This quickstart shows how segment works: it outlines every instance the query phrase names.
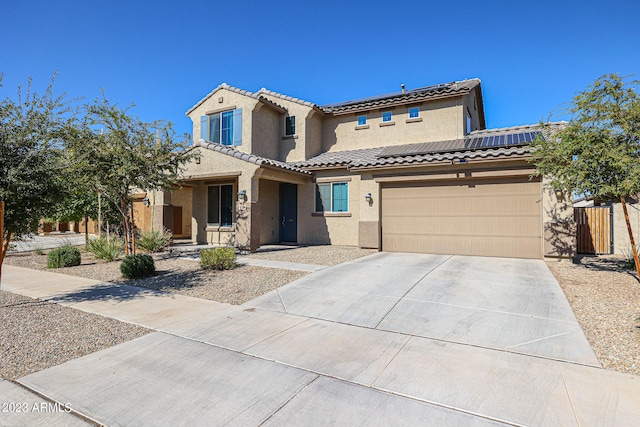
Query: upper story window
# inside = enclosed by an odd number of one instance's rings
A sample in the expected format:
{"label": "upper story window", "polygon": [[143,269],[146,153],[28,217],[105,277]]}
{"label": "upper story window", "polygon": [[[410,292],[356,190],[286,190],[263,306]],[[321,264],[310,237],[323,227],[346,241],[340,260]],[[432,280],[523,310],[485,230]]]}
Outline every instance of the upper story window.
{"label": "upper story window", "polygon": [[360,126],[366,125],[367,121],[367,117],[366,115],[362,115],[357,117],[357,125]]}
{"label": "upper story window", "polygon": [[466,131],[465,133],[467,134],[471,132],[472,120],[471,116],[468,111],[466,115]]}
{"label": "upper story window", "polygon": [[391,122],[392,118],[392,112],[383,112],[382,115],[382,122]]}
{"label": "upper story window", "polygon": [[418,118],[419,116],[419,111],[420,111],[419,107],[413,107],[409,109],[409,118]]}
{"label": "upper story window", "polygon": [[285,119],[285,136],[292,136],[296,134],[296,117],[294,116],[286,116]]}
{"label": "upper story window", "polygon": [[216,143],[229,146],[234,145],[241,145],[242,141],[242,109],[234,109],[204,116],[201,117],[201,126],[200,133],[201,139],[207,140]]}
{"label": "upper story window", "polygon": [[316,212],[348,212],[348,182],[335,182],[333,183],[322,183],[316,184]]}
{"label": "upper story window", "polygon": [[223,185],[212,185],[208,186],[207,211],[207,224],[216,226],[228,227],[233,225],[234,196],[233,185],[231,184],[225,184]]}

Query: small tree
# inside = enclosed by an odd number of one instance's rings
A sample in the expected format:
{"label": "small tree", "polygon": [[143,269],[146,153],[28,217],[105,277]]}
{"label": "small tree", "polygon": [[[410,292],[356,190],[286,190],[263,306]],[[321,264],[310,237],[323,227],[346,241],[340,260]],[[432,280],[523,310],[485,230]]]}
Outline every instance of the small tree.
{"label": "small tree", "polygon": [[43,94],[39,95],[31,90],[32,82],[30,78],[25,93],[19,86],[16,101],[7,97],[0,102],[0,200],[5,202],[4,227],[0,249],[0,272],[11,240],[15,240],[33,232],[37,227],[38,222],[60,197],[60,182],[59,176],[61,153],[60,142],[69,132],[68,105],[64,99],[64,94],[56,97],[52,89],[55,76]]}
{"label": "small tree", "polygon": [[634,239],[627,212],[625,198],[640,193],[640,100],[638,92],[639,81],[626,81],[616,74],[609,74],[599,78],[583,92],[574,97],[567,110],[573,117],[569,123],[551,137],[537,139],[532,145],[534,162],[538,173],[552,177],[554,185],[558,188],[568,188],[579,194],[585,194],[600,200],[618,200],[622,203],[637,271],[640,272],[640,267]]}
{"label": "small tree", "polygon": [[193,152],[187,149],[187,137],[182,141],[175,141],[171,123],[162,121],[146,123],[128,114],[128,109],[121,109],[104,98],[86,106],[86,115],[78,127],[78,132],[68,145],[72,165],[76,179],[88,188],[101,194],[112,203],[121,215],[127,248],[127,253],[132,253],[134,232],[131,214],[132,195],[135,189],[144,190],[167,190],[175,187],[186,164],[193,156]]}

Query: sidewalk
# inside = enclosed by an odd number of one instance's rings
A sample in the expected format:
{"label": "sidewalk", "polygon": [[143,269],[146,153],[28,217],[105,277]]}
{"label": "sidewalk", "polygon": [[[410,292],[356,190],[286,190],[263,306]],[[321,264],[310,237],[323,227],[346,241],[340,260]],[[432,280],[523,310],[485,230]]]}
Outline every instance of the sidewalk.
{"label": "sidewalk", "polygon": [[18,382],[59,402],[69,402],[81,413],[104,424],[134,425],[173,424],[205,425],[220,424],[325,425],[333,421],[345,425],[481,425],[634,425],[640,417],[640,389],[637,377],[593,367],[368,328],[257,308],[249,305],[238,306],[46,272],[4,266],[1,288],[141,325],[159,332],[21,378]]}

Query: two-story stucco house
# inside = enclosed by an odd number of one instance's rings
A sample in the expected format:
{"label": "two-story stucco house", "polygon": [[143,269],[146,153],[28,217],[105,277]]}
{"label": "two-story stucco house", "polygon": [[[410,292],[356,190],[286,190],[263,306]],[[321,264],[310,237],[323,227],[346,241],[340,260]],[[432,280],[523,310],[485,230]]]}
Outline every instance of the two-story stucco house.
{"label": "two-story stucco house", "polygon": [[481,83],[477,78],[398,92],[386,95],[322,106],[265,89],[252,92],[221,84],[186,112],[193,122],[194,145],[200,155],[185,171],[183,188],[156,198],[164,208],[156,210],[161,216],[171,205],[180,207],[181,217],[177,226],[195,242],[224,245],[231,244],[255,250],[261,245],[279,243],[348,245],[392,251],[540,258],[547,256],[569,256],[574,253],[571,202],[536,178],[530,179],[533,167],[527,161],[527,146],[539,130],[534,126],[486,130]]}

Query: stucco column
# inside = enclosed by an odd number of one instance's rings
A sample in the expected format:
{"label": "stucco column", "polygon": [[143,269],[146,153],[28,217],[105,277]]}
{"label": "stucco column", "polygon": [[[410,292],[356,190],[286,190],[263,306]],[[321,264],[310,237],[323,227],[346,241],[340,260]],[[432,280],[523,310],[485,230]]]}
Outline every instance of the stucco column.
{"label": "stucco column", "polygon": [[576,255],[576,225],[574,217],[571,193],[565,190],[554,189],[550,179],[545,176],[542,180],[542,197],[544,245],[544,256],[557,257],[572,257]]}
{"label": "stucco column", "polygon": [[250,220],[250,251],[255,252],[259,248],[261,239],[260,232],[260,204],[259,183],[260,179],[258,177],[254,176],[251,181],[251,199],[250,213],[251,211]]}
{"label": "stucco column", "polygon": [[207,243],[207,235],[206,231],[207,221],[206,214],[207,216],[207,188],[202,181],[201,181],[192,187],[192,225],[191,229],[192,241],[194,243]]}

